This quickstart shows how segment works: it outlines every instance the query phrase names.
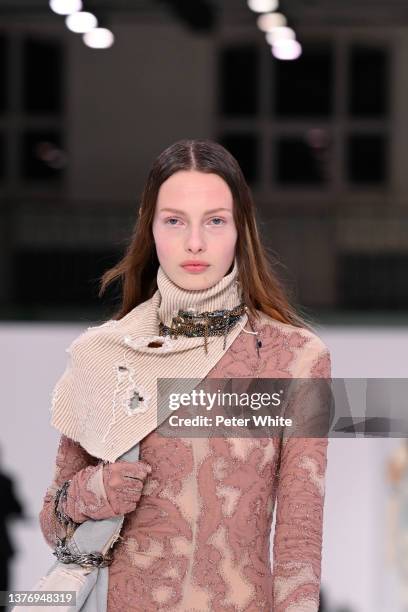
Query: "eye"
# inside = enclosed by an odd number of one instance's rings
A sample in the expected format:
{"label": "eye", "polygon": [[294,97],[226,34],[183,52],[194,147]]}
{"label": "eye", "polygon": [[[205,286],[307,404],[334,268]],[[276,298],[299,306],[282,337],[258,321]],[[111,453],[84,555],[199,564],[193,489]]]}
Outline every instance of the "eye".
{"label": "eye", "polygon": [[[172,218],[168,218],[165,222],[165,224],[169,224],[169,221],[174,221],[172,220],[178,221],[178,219],[174,217]],[[170,223],[170,225],[174,225],[176,224]]]}
{"label": "eye", "polygon": [[[223,223],[221,224],[225,224],[225,220],[221,218],[217,217],[213,218],[212,220],[216,219],[214,220],[218,220],[222,222]],[[220,223],[216,223],[217,227],[219,225],[221,225]]]}

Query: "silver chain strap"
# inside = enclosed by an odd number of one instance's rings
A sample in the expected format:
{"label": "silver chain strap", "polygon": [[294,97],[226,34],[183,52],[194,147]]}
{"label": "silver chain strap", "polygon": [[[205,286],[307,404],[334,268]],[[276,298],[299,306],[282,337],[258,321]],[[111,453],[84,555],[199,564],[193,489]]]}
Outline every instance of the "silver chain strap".
{"label": "silver chain strap", "polygon": [[[79,524],[74,521],[59,508],[60,501],[67,499],[67,490],[72,480],[66,480],[57,490],[54,499],[54,512],[58,521],[69,533],[62,538],[56,536],[57,544],[55,549],[52,554],[60,561],[65,564],[73,563],[85,567],[104,567],[110,565],[113,560],[112,553],[103,554],[99,552],[85,553],[72,553],[67,544],[67,542]],[[111,548],[118,539],[122,539],[119,534],[112,544]]]}
{"label": "silver chain strap", "polygon": [[52,554],[56,556],[59,561],[66,564],[72,563],[77,564],[83,567],[105,567],[111,564],[114,559],[110,553],[103,554],[98,552],[90,553],[83,553],[73,554],[68,547],[66,543],[67,537],[61,539],[57,537],[57,546]]}

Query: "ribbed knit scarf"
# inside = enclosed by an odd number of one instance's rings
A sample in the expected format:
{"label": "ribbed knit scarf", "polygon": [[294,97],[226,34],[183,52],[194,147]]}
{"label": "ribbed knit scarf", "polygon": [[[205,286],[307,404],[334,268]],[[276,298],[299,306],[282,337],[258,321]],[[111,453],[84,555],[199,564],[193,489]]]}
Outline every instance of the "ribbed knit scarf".
{"label": "ribbed knit scarf", "polygon": [[[186,290],[175,284],[159,265],[157,276],[157,289],[152,297],[137,306],[119,320],[110,320],[98,326],[88,328],[75,339],[65,351],[70,355],[66,368],[51,393],[51,425],[62,433],[81,444],[83,448],[93,456],[112,462],[154,430],[169,414],[163,400],[166,380],[160,388],[160,402],[158,402],[157,379],[168,379],[169,393],[187,393],[194,389],[217,363],[245,326],[249,316],[244,313],[227,333],[225,350],[223,336],[209,336],[207,340],[207,353],[204,349],[204,337],[159,336],[159,322],[170,325],[178,310],[193,308],[197,313],[237,307],[242,301],[238,278],[238,265],[235,257],[232,271],[210,288],[201,290]],[[157,346],[147,346],[152,342]]]}

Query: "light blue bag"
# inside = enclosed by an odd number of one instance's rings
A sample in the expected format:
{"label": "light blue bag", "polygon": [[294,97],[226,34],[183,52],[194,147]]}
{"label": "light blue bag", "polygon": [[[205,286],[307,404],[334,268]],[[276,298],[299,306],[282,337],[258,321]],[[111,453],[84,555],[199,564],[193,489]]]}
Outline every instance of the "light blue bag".
{"label": "light blue bag", "polygon": [[[82,566],[75,563],[67,563],[57,560],[49,570],[31,590],[36,591],[74,591],[76,596],[76,603],[68,602],[64,605],[53,606],[49,605],[40,606],[35,605],[36,612],[107,612],[107,603],[109,570],[108,566],[98,567]],[[120,534],[124,519],[123,515],[101,520],[89,519],[79,525],[65,544],[71,554],[107,553]],[[126,461],[137,461],[139,457],[140,445],[138,443],[119,458]],[[19,605],[12,608],[12,612],[32,612],[32,606]]]}

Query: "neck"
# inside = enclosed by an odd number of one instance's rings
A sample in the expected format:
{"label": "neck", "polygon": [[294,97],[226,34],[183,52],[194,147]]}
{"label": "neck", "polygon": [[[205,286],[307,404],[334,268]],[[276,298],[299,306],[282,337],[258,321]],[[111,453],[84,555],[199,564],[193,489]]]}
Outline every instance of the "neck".
{"label": "neck", "polygon": [[157,274],[157,286],[161,297],[161,301],[158,310],[158,316],[160,321],[166,325],[170,326],[173,317],[177,315],[179,309],[186,310],[190,308],[194,309],[197,313],[225,309],[232,309],[241,303],[241,295],[238,284],[238,267],[236,258],[235,256],[233,267],[230,273],[226,275],[214,285],[206,289],[196,290],[183,289],[172,281],[160,265]]}

